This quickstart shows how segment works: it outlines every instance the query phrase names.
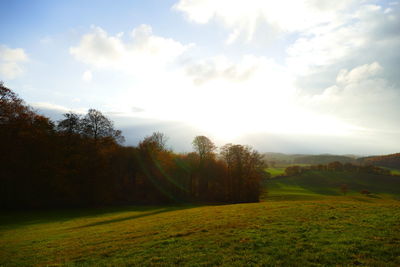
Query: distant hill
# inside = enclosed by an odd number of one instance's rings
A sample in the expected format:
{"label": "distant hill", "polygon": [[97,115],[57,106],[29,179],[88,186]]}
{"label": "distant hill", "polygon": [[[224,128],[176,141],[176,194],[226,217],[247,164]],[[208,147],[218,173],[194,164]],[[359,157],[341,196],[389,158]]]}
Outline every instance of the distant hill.
{"label": "distant hill", "polygon": [[355,158],[347,156],[335,155],[324,154],[322,155],[317,155],[305,156],[297,157],[294,162],[294,163],[305,164],[327,164],[336,161],[343,163],[354,162]]}
{"label": "distant hill", "polygon": [[264,157],[267,162],[274,162],[278,165],[302,164],[327,164],[331,162],[338,161],[344,163],[350,162],[352,163],[356,161],[356,157],[352,155],[337,155],[325,154],[317,155],[295,154],[288,154],[268,152],[264,154]]}
{"label": "distant hill", "polygon": [[400,153],[397,153],[393,154],[379,156],[375,156],[365,157],[357,159],[358,162],[362,164],[371,164],[376,166],[380,166],[390,168],[400,169]]}

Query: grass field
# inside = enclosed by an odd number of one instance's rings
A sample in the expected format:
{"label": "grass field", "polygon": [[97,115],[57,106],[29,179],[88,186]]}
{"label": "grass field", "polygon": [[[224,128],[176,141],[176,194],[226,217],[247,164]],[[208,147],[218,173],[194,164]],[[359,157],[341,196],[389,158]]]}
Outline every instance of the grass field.
{"label": "grass field", "polygon": [[[306,177],[276,178],[269,181],[267,199],[259,203],[211,206],[178,205],[174,206],[136,206],[81,210],[2,213],[0,217],[0,266],[56,266],[60,265],[75,266],[100,265],[123,266],[129,265],[146,266],[150,265],[161,266],[175,265],[184,266],[253,266],[261,265],[302,266],[332,266],[339,265],[400,266],[400,203],[396,189],[387,190],[395,185],[397,181],[384,181],[384,185],[369,177],[364,177],[363,186],[374,186],[376,192],[371,196],[364,196],[358,193],[356,189],[343,196],[328,187],[326,183],[336,176],[328,172],[325,178],[319,177],[320,181],[312,180],[322,173],[313,173]],[[355,188],[361,181],[340,176]]]}
{"label": "grass field", "polygon": [[396,176],[385,176],[369,174],[345,172],[321,171],[308,171],[300,176],[284,177],[279,177],[275,179],[270,179],[266,181],[267,192],[266,196],[270,199],[281,199],[286,200],[290,198],[297,199],[312,199],[319,198],[322,196],[335,196],[344,195],[341,191],[341,187],[344,183],[348,190],[347,194],[352,195],[359,196],[361,190],[367,190],[372,193],[372,197],[381,197],[386,196],[398,198],[400,197],[400,177]]}
{"label": "grass field", "polygon": [[396,175],[400,176],[400,169],[389,168],[385,167],[380,167],[382,168],[390,170],[392,175]]}
{"label": "grass field", "polygon": [[284,175],[285,171],[285,167],[270,167],[265,169],[266,172],[270,173],[271,177],[273,178],[279,176]]}
{"label": "grass field", "polygon": [[306,167],[311,165],[309,164],[294,164],[292,165],[286,165],[284,166],[282,165],[274,167],[269,167],[264,170],[269,173],[270,173],[272,178],[279,177],[277,176],[282,176],[286,173],[285,172],[286,167],[291,166],[297,166]]}

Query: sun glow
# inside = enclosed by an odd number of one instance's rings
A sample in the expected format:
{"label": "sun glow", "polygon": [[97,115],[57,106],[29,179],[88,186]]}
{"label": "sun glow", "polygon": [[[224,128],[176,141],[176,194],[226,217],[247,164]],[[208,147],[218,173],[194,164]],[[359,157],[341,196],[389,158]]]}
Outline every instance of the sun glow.
{"label": "sun glow", "polygon": [[[308,111],[306,106],[298,100],[298,93],[293,84],[293,78],[290,73],[273,63],[262,58],[247,57],[245,66],[239,70],[233,63],[217,62],[214,77],[197,84],[191,77],[181,72],[171,72],[166,75],[161,74],[155,79],[142,85],[146,90],[135,91],[131,90],[124,92],[120,98],[114,99],[116,111],[125,106],[142,107],[143,111],[132,115],[169,121],[181,121],[204,133],[216,138],[228,141],[247,134],[260,133],[330,135],[346,135],[357,129],[351,125],[343,122],[334,117]],[[163,91],[158,90],[155,98],[154,88],[165,87],[166,83],[175,85]],[[235,71],[231,71],[228,76],[226,69],[231,70],[236,67]],[[237,79],[243,77],[242,73],[249,73],[245,78]]]}

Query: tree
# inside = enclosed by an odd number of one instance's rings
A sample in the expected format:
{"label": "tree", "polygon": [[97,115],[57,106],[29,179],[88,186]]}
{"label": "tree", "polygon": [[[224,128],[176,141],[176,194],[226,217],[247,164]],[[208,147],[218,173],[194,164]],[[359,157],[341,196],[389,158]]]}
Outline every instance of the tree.
{"label": "tree", "polygon": [[71,112],[62,115],[65,117],[63,120],[58,121],[57,128],[58,131],[66,133],[70,135],[73,134],[79,134],[81,131],[82,126],[81,123],[81,118],[78,114]]}
{"label": "tree", "polygon": [[245,202],[252,201],[250,202],[258,201],[261,186],[260,184],[261,180],[264,176],[264,171],[265,164],[263,160],[263,156],[255,150],[248,146],[228,144],[221,148],[221,156],[226,162],[230,179],[230,192],[232,200],[236,202]]}
{"label": "tree", "polygon": [[343,169],[343,164],[340,162],[336,161],[334,162],[328,163],[327,168],[328,170],[337,171],[342,171]]}
{"label": "tree", "polygon": [[200,161],[202,161],[207,158],[211,158],[214,156],[214,152],[216,148],[216,147],[212,141],[208,138],[205,136],[196,136],[193,141],[192,144],[194,149],[198,154],[200,158]]}
{"label": "tree", "polygon": [[115,130],[112,122],[99,111],[94,109],[89,109],[88,113],[84,117],[84,118],[80,120],[82,134],[92,138],[96,141],[100,138],[107,138],[107,137],[111,138],[119,143],[125,142],[120,130]]}
{"label": "tree", "polygon": [[34,113],[30,107],[25,105],[23,100],[18,97],[18,95],[8,88],[4,86],[4,84],[0,81],[0,125],[7,124],[10,126],[13,124],[20,122],[24,123],[28,123],[33,121]]}
{"label": "tree", "polygon": [[196,136],[193,141],[192,144],[196,154],[198,157],[195,170],[191,177],[191,190],[192,194],[196,196],[200,196],[204,199],[208,198],[207,194],[209,193],[209,185],[213,179],[213,173],[212,169],[215,154],[214,153],[216,147],[210,139],[205,136]]}
{"label": "tree", "polygon": [[139,143],[139,148],[143,150],[147,150],[148,152],[155,153],[165,151],[163,152],[168,151],[166,144],[168,139],[165,134],[164,134],[160,132],[155,132],[150,136],[148,136],[144,138],[144,140]]}

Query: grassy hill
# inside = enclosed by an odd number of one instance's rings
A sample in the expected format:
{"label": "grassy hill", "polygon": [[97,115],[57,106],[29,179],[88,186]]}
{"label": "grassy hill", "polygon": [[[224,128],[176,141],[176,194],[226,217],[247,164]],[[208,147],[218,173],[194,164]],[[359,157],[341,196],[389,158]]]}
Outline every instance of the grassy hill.
{"label": "grassy hill", "polygon": [[348,172],[320,171],[308,171],[302,175],[289,177],[282,177],[266,180],[266,186],[268,191],[267,196],[270,198],[279,198],[288,199],[288,197],[299,198],[317,198],[323,196],[333,196],[342,195],[341,187],[344,183],[348,189],[348,194],[353,195],[360,195],[360,191],[367,190],[377,196],[381,195],[386,196],[400,197],[400,176],[387,176],[362,173]]}
{"label": "grassy hill", "polygon": [[294,154],[288,154],[268,152],[264,154],[264,159],[268,162],[273,162],[277,165],[282,166],[286,166],[296,164],[296,165],[303,164],[325,164],[336,161],[343,163],[351,162],[355,162],[357,156],[347,155],[336,155],[326,154],[316,155]]}
{"label": "grassy hill", "polygon": [[[4,212],[0,214],[0,266],[102,266],[168,266],[172,265],[187,266],[268,266],[272,265],[291,266],[332,266],[339,265],[400,266],[400,202],[396,198],[400,195],[399,177],[368,175],[360,177],[344,173],[325,173],[311,172],[304,176],[271,179],[267,181],[268,197],[259,203],[228,205],[216,205],[136,206],[54,211]],[[349,185],[349,192],[345,197],[339,193],[338,184],[345,182]],[[360,195],[358,191],[366,188],[375,193],[373,197]]]}

